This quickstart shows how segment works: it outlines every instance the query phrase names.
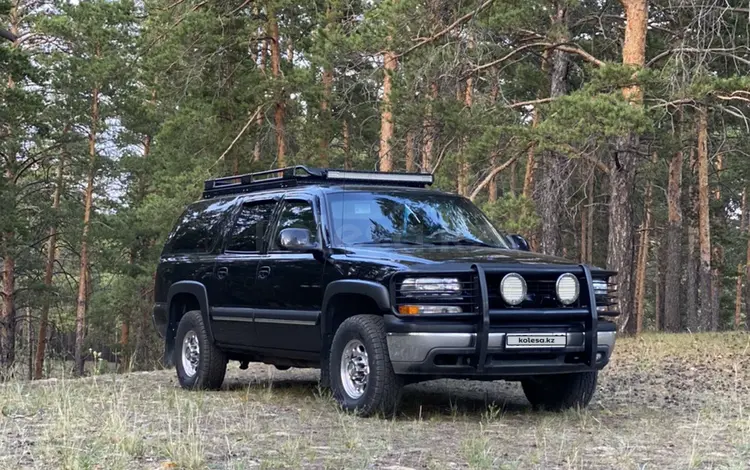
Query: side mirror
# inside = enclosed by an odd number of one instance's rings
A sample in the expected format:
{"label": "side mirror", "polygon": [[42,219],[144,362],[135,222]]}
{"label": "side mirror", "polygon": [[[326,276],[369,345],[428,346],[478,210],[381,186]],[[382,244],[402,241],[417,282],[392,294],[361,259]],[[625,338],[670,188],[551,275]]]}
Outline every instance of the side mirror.
{"label": "side mirror", "polygon": [[279,246],[283,249],[290,251],[303,252],[311,252],[319,249],[319,247],[311,241],[311,234],[309,230],[301,228],[285,228],[279,234]]}
{"label": "side mirror", "polygon": [[521,251],[530,251],[529,243],[523,236],[516,234],[512,234],[507,236],[511,243],[511,248]]}

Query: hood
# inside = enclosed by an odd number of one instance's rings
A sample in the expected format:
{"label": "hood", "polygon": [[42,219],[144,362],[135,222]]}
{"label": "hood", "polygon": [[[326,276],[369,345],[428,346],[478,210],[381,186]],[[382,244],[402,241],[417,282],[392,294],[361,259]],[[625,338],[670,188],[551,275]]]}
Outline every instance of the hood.
{"label": "hood", "polygon": [[350,247],[347,248],[347,254],[354,257],[384,260],[400,263],[408,266],[413,265],[428,265],[440,263],[452,264],[457,263],[463,264],[484,263],[538,265],[544,264],[567,265],[577,265],[577,262],[553,256],[530,252],[479,246],[458,246],[454,245],[432,246],[415,246]]}

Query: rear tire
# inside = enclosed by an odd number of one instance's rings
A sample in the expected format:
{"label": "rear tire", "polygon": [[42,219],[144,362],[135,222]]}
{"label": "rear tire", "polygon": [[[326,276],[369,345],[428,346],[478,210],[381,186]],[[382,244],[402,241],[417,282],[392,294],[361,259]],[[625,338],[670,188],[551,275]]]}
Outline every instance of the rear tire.
{"label": "rear tire", "polygon": [[554,411],[558,411],[573,408],[583,408],[587,406],[595,393],[598,371],[589,372],[538,376],[528,378],[522,381],[522,388],[527,399],[534,407]]}
{"label": "rear tire", "polygon": [[192,390],[200,389],[215,390],[220,389],[225,376],[227,365],[227,356],[215,346],[210,339],[200,311],[195,310],[185,313],[179,323],[175,339],[175,346],[173,354],[173,360],[176,366],[178,380],[182,388]]}
{"label": "rear tire", "polygon": [[334,397],[341,407],[347,411],[353,412],[361,416],[370,416],[381,411],[386,417],[396,412],[402,385],[402,379],[394,373],[388,352],[384,322],[382,317],[374,315],[359,315],[347,319],[340,326],[333,337],[329,360],[328,377]]}

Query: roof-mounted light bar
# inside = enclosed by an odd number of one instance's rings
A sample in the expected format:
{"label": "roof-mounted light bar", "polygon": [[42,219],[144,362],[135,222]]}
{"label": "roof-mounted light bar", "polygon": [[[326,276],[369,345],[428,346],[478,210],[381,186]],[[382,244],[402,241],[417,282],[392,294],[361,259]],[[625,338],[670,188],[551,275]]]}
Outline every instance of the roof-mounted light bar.
{"label": "roof-mounted light bar", "polygon": [[205,180],[203,197],[207,198],[231,194],[245,193],[276,188],[283,188],[295,186],[301,184],[312,184],[328,182],[346,182],[364,184],[375,184],[380,183],[398,186],[423,187],[432,184],[434,180],[432,174],[422,173],[394,173],[311,168],[301,165],[270,170]]}
{"label": "roof-mounted light bar", "polygon": [[408,183],[429,185],[433,184],[434,179],[432,174],[420,173],[391,173],[333,170],[327,170],[327,178],[330,179],[352,181],[372,181],[385,182]]}

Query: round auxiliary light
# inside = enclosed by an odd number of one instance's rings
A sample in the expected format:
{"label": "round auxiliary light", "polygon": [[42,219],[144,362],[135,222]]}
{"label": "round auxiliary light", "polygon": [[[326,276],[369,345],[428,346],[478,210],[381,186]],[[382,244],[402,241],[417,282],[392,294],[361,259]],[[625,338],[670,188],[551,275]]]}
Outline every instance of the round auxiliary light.
{"label": "round auxiliary light", "polygon": [[526,297],[527,289],[526,283],[523,277],[516,273],[509,273],[503,277],[500,286],[500,292],[502,297],[507,304],[514,306],[516,306],[522,303]]}
{"label": "round auxiliary light", "polygon": [[563,305],[569,305],[575,302],[579,296],[579,283],[577,278],[572,273],[564,273],[558,277],[556,284],[556,291],[558,299]]}

